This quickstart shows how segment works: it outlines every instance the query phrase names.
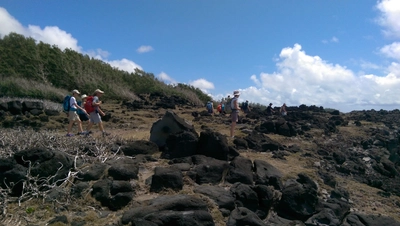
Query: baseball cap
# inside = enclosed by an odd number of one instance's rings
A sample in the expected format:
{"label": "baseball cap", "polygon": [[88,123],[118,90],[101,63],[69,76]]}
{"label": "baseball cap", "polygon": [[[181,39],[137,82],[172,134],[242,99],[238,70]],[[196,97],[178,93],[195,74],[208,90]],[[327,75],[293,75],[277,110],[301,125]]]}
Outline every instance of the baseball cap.
{"label": "baseball cap", "polygon": [[95,93],[99,93],[103,94],[105,92],[99,89],[97,89],[93,92]]}
{"label": "baseball cap", "polygon": [[79,91],[75,89],[75,90],[72,91],[72,94],[76,93],[79,94],[81,93]]}

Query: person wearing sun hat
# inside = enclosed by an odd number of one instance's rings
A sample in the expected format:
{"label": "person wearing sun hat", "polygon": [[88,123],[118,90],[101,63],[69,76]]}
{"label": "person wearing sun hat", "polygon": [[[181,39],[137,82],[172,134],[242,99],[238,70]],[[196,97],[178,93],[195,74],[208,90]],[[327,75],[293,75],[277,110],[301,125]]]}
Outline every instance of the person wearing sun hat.
{"label": "person wearing sun hat", "polygon": [[102,124],[101,116],[103,116],[106,114],[101,110],[100,105],[103,103],[99,99],[104,93],[105,92],[99,89],[94,90],[92,106],[93,105],[95,109],[95,111],[90,113],[89,122],[87,129],[87,130],[90,134],[91,127],[92,129],[93,124],[98,124],[99,126],[100,131],[102,132],[103,136],[110,135],[104,129],[103,122]]}
{"label": "person wearing sun hat", "polygon": [[237,121],[238,122],[240,107],[239,108],[239,103],[238,99],[240,95],[240,92],[238,91],[234,91],[233,96],[234,94],[234,99],[233,97],[230,103],[231,110],[232,110],[231,114],[231,118],[232,124],[231,122],[230,137],[233,138],[234,138],[234,132],[236,125]]}
{"label": "person wearing sun hat", "polygon": [[[77,113],[81,121],[84,122],[88,121],[89,119],[88,115],[84,112],[82,110],[78,109]],[[86,94],[83,94],[81,97],[81,101],[77,101],[78,105],[82,107],[83,108],[84,108],[86,101],[88,97]]]}
{"label": "person wearing sun hat", "polygon": [[72,95],[70,99],[70,109],[68,113],[69,124],[68,127],[67,136],[73,136],[73,134],[71,132],[73,124],[76,122],[78,126],[78,135],[82,135],[86,133],[84,131],[83,133],[82,124],[82,123],[77,113],[77,111],[78,109],[82,111],[83,113],[87,114],[87,113],[84,108],[83,108],[77,104],[76,98],[78,98],[80,94],[80,92],[76,89],[72,91]]}

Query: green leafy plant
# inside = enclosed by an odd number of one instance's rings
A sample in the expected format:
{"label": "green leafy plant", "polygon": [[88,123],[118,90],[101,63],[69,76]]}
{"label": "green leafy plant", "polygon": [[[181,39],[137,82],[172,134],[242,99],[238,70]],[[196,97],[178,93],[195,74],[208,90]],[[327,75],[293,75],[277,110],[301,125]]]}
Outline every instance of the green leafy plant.
{"label": "green leafy plant", "polygon": [[31,214],[35,212],[35,208],[33,207],[27,207],[26,209],[26,213],[29,214]]}

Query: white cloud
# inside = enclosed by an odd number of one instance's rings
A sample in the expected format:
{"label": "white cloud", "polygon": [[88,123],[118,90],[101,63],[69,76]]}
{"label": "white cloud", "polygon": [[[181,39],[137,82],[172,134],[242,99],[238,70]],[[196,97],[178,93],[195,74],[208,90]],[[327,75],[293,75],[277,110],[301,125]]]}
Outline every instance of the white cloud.
{"label": "white cloud", "polygon": [[34,38],[35,40],[44,42],[53,45],[57,45],[61,49],[70,48],[76,51],[81,52],[81,48],[78,44],[78,41],[70,34],[54,26],[46,26],[43,30],[38,26],[30,25],[27,27],[25,27],[19,23],[16,19],[9,14],[5,8],[0,8],[0,35],[3,36],[7,35],[12,32],[14,32],[26,36]]}
{"label": "white cloud", "polygon": [[400,7],[399,0],[380,0],[382,1],[378,1],[376,8],[381,12],[381,14],[377,20],[377,21],[381,26],[385,27],[384,34],[391,37],[400,37]]}
{"label": "white cloud", "polygon": [[382,68],[378,65],[371,62],[366,62],[368,61],[361,60],[360,63],[361,68],[365,70],[366,69],[379,69]]}
{"label": "white cloud", "polygon": [[256,75],[252,75],[250,78],[256,85],[261,86],[261,82],[259,80]]}
{"label": "white cloud", "polygon": [[123,70],[129,72],[135,72],[135,68],[138,68],[139,70],[143,70],[141,66],[130,60],[124,58],[121,60],[105,61],[107,62],[112,66],[117,68],[121,70]]}
{"label": "white cloud", "polygon": [[5,8],[0,7],[0,34],[3,36],[8,34],[12,32],[15,32],[20,34],[24,34],[26,29],[13,17],[9,14]]}
{"label": "white cloud", "polygon": [[380,51],[384,56],[395,59],[399,61],[400,61],[400,42],[395,42],[389,45],[386,45],[380,49]]}
{"label": "white cloud", "polygon": [[396,98],[400,95],[398,88],[400,85],[400,65],[396,63],[392,63],[386,76],[368,75],[356,76],[354,72],[341,65],[329,63],[325,61],[318,56],[311,56],[306,54],[299,44],[296,44],[292,47],[283,48],[279,56],[279,60],[276,64],[277,70],[271,73],[263,72],[258,77],[253,74],[250,78],[256,85],[256,87],[251,87],[241,90],[241,98],[266,105],[270,102],[276,105],[280,105],[285,102],[290,105],[298,105],[302,104],[322,106],[335,106],[342,110],[347,111],[357,109],[363,109],[363,106],[384,105],[389,105],[394,108],[400,103],[400,99]]}
{"label": "white cloud", "polygon": [[176,84],[177,82],[167,74],[164,72],[162,72],[156,76],[166,83],[172,84]]}
{"label": "white cloud", "polygon": [[196,80],[189,83],[189,84],[206,92],[215,88],[213,83],[206,80],[202,78],[197,80]]}
{"label": "white cloud", "polygon": [[143,45],[139,47],[136,51],[139,53],[144,53],[149,52],[154,50],[152,46],[147,46]]}
{"label": "white cloud", "polygon": [[400,77],[400,63],[392,62],[388,68],[387,68],[389,72],[390,73],[391,73],[397,76],[398,77]]}
{"label": "white cloud", "polygon": [[325,40],[327,39],[322,40],[321,42],[325,44],[332,43],[333,42],[334,43],[338,43],[339,41],[340,40],[336,37],[334,36],[329,40]]}
{"label": "white cloud", "polygon": [[99,47],[98,49],[94,50],[89,50],[85,52],[88,55],[96,59],[103,60],[103,59],[107,59],[110,54],[108,51],[100,49]]}
{"label": "white cloud", "polygon": [[78,52],[81,52],[81,48],[82,47],[78,46],[78,42],[76,39],[72,37],[72,35],[54,26],[47,26],[43,29],[42,30],[39,26],[29,25],[27,34],[36,40],[51,44],[52,45],[57,45],[60,49],[64,49],[69,48]]}

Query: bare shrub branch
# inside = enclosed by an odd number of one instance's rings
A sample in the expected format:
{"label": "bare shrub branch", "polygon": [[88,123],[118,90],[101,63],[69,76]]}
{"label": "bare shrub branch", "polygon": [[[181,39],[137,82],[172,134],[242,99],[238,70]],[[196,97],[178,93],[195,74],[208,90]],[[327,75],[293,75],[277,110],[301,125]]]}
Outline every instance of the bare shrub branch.
{"label": "bare shrub branch", "polygon": [[[55,178],[59,176],[59,172],[66,167],[61,163],[54,175],[46,177],[40,177],[31,173],[32,168],[41,163],[34,163],[28,160],[22,159],[28,166],[24,174],[26,178],[15,183],[6,182],[6,178],[3,182],[3,188],[0,187],[0,213],[3,217],[6,216],[9,203],[18,203],[19,207],[23,202],[34,199],[40,199],[44,202],[49,193],[56,187],[63,188],[67,195],[61,200],[53,200],[59,204],[68,205],[72,203],[70,194],[69,194],[71,186],[73,186],[78,174],[81,170],[76,162],[90,163],[88,164],[99,162],[103,163],[111,159],[119,158],[120,148],[113,152],[111,150],[115,143],[122,143],[119,137],[113,136],[96,138],[94,137],[69,137],[50,131],[34,131],[30,129],[19,128],[17,129],[6,129],[0,130],[0,158],[6,158],[13,157],[15,153],[25,150],[40,148],[63,152],[69,154],[73,160],[73,164],[66,177],[56,180]],[[11,197],[13,188],[17,183],[22,183],[22,193],[20,197]]]}

